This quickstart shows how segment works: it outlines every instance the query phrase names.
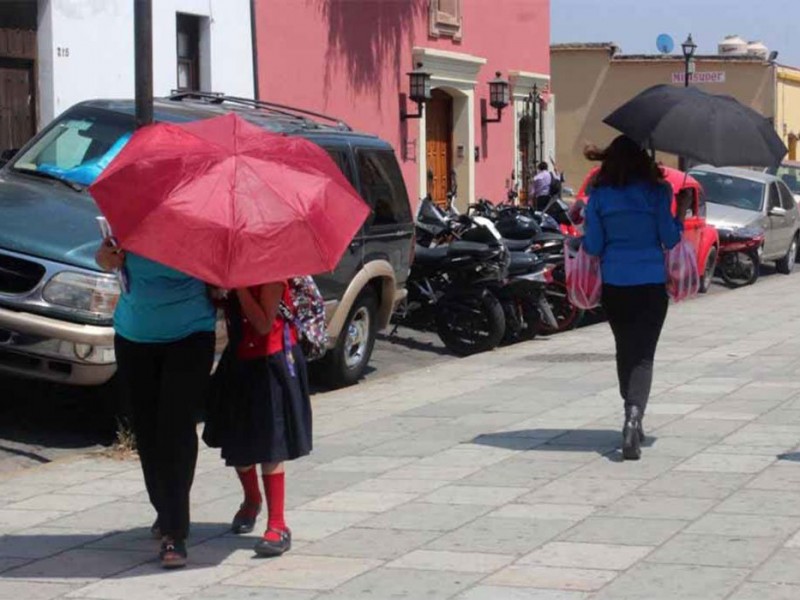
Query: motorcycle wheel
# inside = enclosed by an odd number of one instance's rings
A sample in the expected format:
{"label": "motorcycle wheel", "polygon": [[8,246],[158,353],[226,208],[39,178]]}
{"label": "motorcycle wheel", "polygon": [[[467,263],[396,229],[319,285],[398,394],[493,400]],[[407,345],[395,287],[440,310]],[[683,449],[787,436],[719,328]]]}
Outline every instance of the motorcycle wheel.
{"label": "motorcycle wheel", "polygon": [[717,249],[715,245],[709,251],[704,270],[701,275],[699,293],[704,294],[708,292],[712,284],[714,274],[717,262]]}
{"label": "motorcycle wheel", "polygon": [[729,286],[735,288],[754,284],[757,280],[759,276],[760,262],[756,254],[734,253],[725,255],[720,265],[720,273],[725,283]]}
{"label": "motorcycle wheel", "polygon": [[501,344],[506,345],[533,340],[540,328],[540,317],[538,309],[532,298],[521,296],[513,296],[504,304],[506,325],[505,332]]}
{"label": "motorcycle wheel", "polygon": [[576,327],[583,316],[584,311],[576,307],[569,301],[565,284],[555,281],[547,286],[545,293],[550,304],[554,315],[558,324],[555,328],[541,321],[539,329],[539,333],[546,335],[558,333],[570,330]]}
{"label": "motorcycle wheel", "polygon": [[436,315],[437,333],[448,350],[458,356],[467,356],[491,350],[499,345],[505,332],[506,324],[502,307],[499,302],[491,293],[462,294],[457,298],[442,301]]}

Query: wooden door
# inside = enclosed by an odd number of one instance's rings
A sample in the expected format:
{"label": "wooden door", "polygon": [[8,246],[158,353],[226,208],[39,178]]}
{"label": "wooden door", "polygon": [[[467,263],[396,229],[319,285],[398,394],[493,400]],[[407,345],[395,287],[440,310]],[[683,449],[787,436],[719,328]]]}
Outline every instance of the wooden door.
{"label": "wooden door", "polygon": [[426,106],[426,151],[428,175],[428,191],[435,202],[440,205],[447,205],[447,194],[452,185],[452,178],[451,174],[453,153],[452,142],[453,116],[453,105],[452,98],[446,93],[440,90],[433,90],[431,99]]}
{"label": "wooden door", "polygon": [[31,138],[35,132],[33,69],[32,65],[24,61],[0,59],[0,151],[19,148]]}

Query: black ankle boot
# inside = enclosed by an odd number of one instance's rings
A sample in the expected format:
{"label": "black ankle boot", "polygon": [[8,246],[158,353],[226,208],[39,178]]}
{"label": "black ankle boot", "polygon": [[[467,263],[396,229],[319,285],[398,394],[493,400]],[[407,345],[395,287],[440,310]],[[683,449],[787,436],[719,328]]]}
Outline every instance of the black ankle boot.
{"label": "black ankle boot", "polygon": [[626,415],[625,422],[622,433],[623,437],[623,446],[622,451],[624,460],[639,460],[641,457],[641,444],[644,436],[642,426],[640,409],[634,406],[626,410]]}

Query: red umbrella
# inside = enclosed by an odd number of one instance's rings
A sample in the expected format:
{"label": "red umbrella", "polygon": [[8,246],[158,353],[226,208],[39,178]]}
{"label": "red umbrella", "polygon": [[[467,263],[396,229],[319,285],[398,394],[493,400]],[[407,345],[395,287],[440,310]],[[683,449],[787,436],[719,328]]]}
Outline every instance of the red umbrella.
{"label": "red umbrella", "polygon": [[220,117],[179,125],[160,123],[139,130],[89,189],[110,224],[122,248],[227,289],[332,271],[371,211],[323,148],[305,139],[266,132],[231,113]]}

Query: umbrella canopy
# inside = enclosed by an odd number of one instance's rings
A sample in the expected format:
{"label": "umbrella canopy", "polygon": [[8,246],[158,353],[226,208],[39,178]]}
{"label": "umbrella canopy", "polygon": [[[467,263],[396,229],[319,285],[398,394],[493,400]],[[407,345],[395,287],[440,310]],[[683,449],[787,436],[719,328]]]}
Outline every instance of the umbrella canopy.
{"label": "umbrella canopy", "polygon": [[180,125],[161,123],[140,129],[89,189],[122,248],[224,288],[235,288],[332,271],[371,211],[323,148],[302,138],[269,133],[232,114],[219,117]]}
{"label": "umbrella canopy", "polygon": [[657,85],[641,93],[609,115],[603,122],[642,144],[657,150],[682,156],[717,166],[760,166],[769,167],[778,164],[788,151],[770,122],[760,114],[729,96],[712,95],[694,87],[685,88],[666,85]]}

